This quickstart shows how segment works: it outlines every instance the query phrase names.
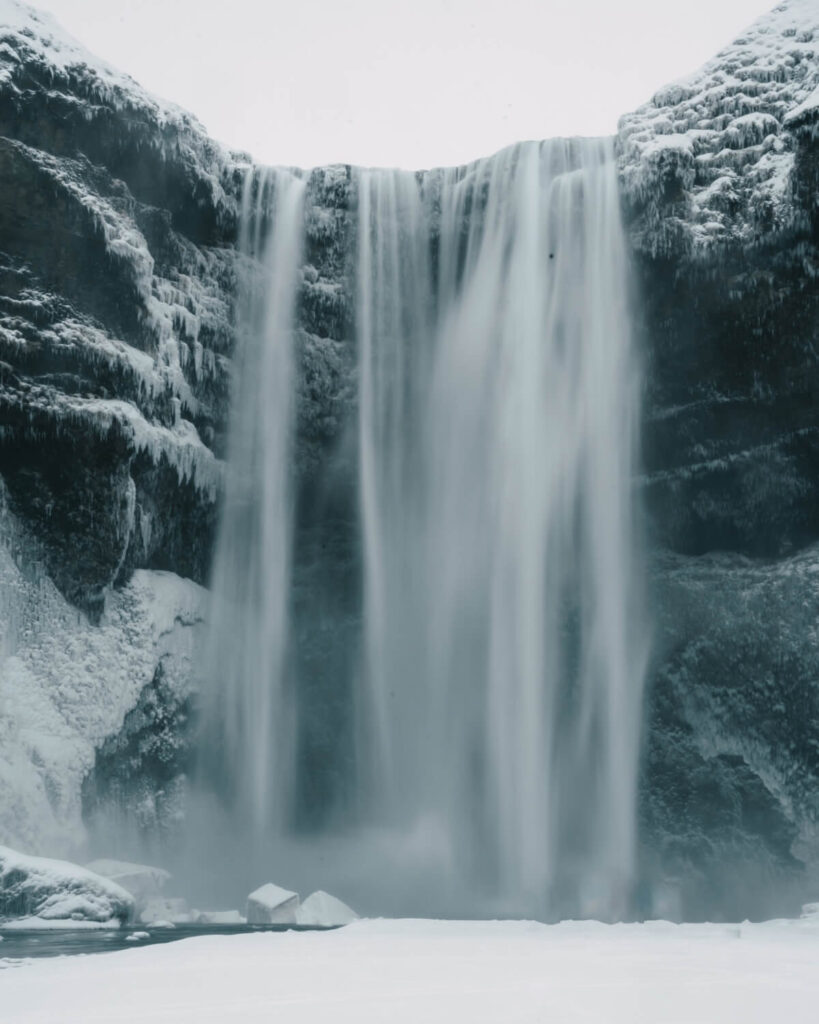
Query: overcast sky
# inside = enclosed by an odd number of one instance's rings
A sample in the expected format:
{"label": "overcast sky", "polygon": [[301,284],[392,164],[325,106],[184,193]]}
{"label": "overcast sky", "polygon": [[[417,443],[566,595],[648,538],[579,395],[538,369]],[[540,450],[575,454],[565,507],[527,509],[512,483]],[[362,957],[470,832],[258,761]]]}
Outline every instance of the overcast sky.
{"label": "overcast sky", "polygon": [[194,112],[216,138],[267,163],[310,165],[337,161],[410,167],[460,163],[525,138],[613,133],[619,115],[647,100],[658,87],[696,68],[774,4],[772,0],[513,0],[167,0],[43,0],[35,5],[51,11],[67,30],[98,55],[131,74],[152,91]]}

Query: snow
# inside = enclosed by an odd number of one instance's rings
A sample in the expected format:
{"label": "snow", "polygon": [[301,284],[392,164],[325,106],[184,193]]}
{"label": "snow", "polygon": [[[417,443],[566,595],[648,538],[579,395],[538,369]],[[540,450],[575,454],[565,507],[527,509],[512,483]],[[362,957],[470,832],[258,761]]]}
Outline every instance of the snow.
{"label": "snow", "polygon": [[267,933],[202,937],[97,956],[31,961],[3,975],[3,1015],[17,1024],[87,1024],[92,1021],[143,1022],[245,1024],[317,1024],[332,1020],[338,1024],[450,1024],[462,1021],[478,1024],[765,1024],[782,1019],[791,1024],[814,1024],[819,1000],[819,924],[787,921],[755,925],[672,925],[664,922],[610,926],[589,922],[550,926],[525,922],[362,921],[336,931]]}
{"label": "snow", "polygon": [[17,403],[31,421],[39,411],[55,417],[58,429],[66,430],[79,426],[106,437],[112,424],[117,423],[132,443],[136,451],[146,453],[156,465],[164,458],[175,470],[181,482],[192,482],[201,491],[214,498],[221,485],[224,465],[201,440],[194,424],[186,419],[179,419],[171,428],[148,420],[134,405],[119,399],[90,398],[62,393],[51,387],[32,385],[23,392],[9,392],[5,404],[11,409]]}
{"label": "snow", "polygon": [[[791,209],[791,180],[798,128],[819,109],[819,5],[813,0],[784,0],[696,73],[659,90],[649,103],[621,119],[620,130],[623,185],[631,201],[646,208],[648,222],[644,246],[658,252],[682,234],[694,255],[702,255],[725,243],[749,244],[788,225]],[[662,224],[664,196],[671,185],[681,191],[673,216],[673,232]],[[724,202],[729,182],[732,202]]]}
{"label": "snow", "polygon": [[250,893],[247,898],[247,922],[253,924],[269,924],[276,923],[287,924],[296,923],[296,916],[299,903],[299,898],[298,894],[282,888],[272,883],[267,883]]}
{"label": "snow", "polygon": [[204,136],[204,129],[191,114],[174,104],[157,98],[141,87],[135,80],[94,55],[62,28],[54,17],[46,11],[15,0],[0,0],[0,58],[18,64],[24,55],[27,60],[34,59],[64,73],[72,71],[86,76],[98,101],[120,109],[138,110],[156,120],[159,125],[195,130]]}
{"label": "snow", "polygon": [[114,882],[87,869],[65,861],[29,856],[0,845],[0,914],[6,918],[22,918],[31,922],[32,918],[42,922],[65,921],[87,921],[110,924],[117,923],[130,917],[133,911],[133,899],[127,891]]}
{"label": "snow", "polygon": [[204,620],[206,591],[194,583],[167,572],[137,571],[126,586],[109,594],[101,625],[95,626],[67,602],[35,564],[22,570],[10,553],[24,543],[0,493],[0,794],[0,836],[6,842],[31,851],[75,855],[86,837],[81,814],[81,787],[83,778],[93,766],[96,747],[121,729],[124,719],[162,664],[165,682],[182,696],[190,691],[198,632]]}
{"label": "snow", "polygon": [[[42,186],[60,195],[68,206],[78,205],[93,221],[108,252],[132,284],[141,319],[155,339],[150,354],[71,316],[38,336],[36,344],[73,349],[80,362],[105,362],[137,383],[139,411],[123,402],[103,402],[62,395],[52,387],[31,387],[20,399],[31,413],[48,412],[64,415],[69,425],[80,423],[103,432],[117,419],[136,446],[157,462],[164,456],[184,480],[190,480],[213,497],[221,481],[221,466],[200,438],[191,418],[210,411],[199,385],[210,378],[225,378],[225,360],[199,341],[200,332],[215,340],[232,335],[228,285],[236,252],[197,246],[177,233],[175,269],[158,270],[147,239],[137,223],[137,204],[123,183],[115,182],[107,195],[101,195],[87,159],[53,155],[15,141],[8,143],[47,180]],[[0,87],[8,94],[30,88],[32,78],[51,82],[50,94],[84,108],[89,120],[105,106],[123,114],[126,123],[148,125],[153,129],[149,143],[189,171],[193,188],[210,190],[214,209],[233,209],[237,200],[224,189],[239,158],[212,141],[194,118],[174,105],[154,98],[130,78],[97,58],[64,32],[49,14],[13,0],[0,0]],[[0,323],[0,345],[26,346],[25,318],[42,298],[33,288],[23,295],[18,316],[5,316]],[[151,409],[167,410],[169,396],[177,409],[175,423],[153,422]]]}
{"label": "snow", "polygon": [[323,891],[317,891],[310,895],[297,910],[296,923],[303,925],[330,927],[346,925],[358,919],[358,915],[348,906],[340,900]]}
{"label": "snow", "polygon": [[819,85],[808,96],[804,101],[791,110],[785,119],[785,124],[789,127],[797,125],[808,117],[816,114],[819,109]]}

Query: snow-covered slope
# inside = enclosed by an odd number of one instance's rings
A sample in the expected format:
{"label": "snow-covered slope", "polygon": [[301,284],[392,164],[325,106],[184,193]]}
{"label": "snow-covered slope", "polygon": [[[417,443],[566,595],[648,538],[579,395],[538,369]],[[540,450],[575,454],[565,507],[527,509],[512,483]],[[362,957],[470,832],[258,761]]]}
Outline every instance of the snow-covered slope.
{"label": "snow-covered slope", "polygon": [[[32,80],[40,76],[47,79],[55,96],[70,82],[73,90],[62,95],[70,102],[79,93],[97,106],[142,119],[156,128],[172,130],[155,141],[158,148],[167,147],[167,153],[175,159],[191,161],[210,186],[214,203],[231,202],[223,187],[221,175],[235,159],[217,143],[213,142],[193,115],[174,104],[149,93],[133,79],[90,52],[67,32],[48,11],[35,8],[19,0],[0,0],[0,83],[19,95],[24,94]],[[82,115],[92,120],[98,112],[84,109]]]}
{"label": "snow-covered slope", "polygon": [[819,125],[819,5],[813,0],[784,0],[696,73],[660,89],[649,103],[621,119],[620,134],[623,162],[623,178],[627,199],[644,214],[642,244],[657,251],[683,243],[695,252],[730,243],[736,245],[755,244],[792,225],[798,210],[794,203],[794,171],[803,134],[814,135]]}
{"label": "snow-covered slope", "polygon": [[82,815],[82,782],[94,768],[96,751],[106,739],[121,732],[126,715],[158,675],[180,702],[186,698],[194,679],[193,663],[205,611],[205,590],[170,573],[136,571],[127,585],[110,593],[100,625],[91,625],[84,614],[69,605],[37,564],[18,564],[12,556],[25,551],[25,541],[15,526],[14,517],[4,508],[0,549],[0,836],[4,843],[35,853],[78,855],[85,837]]}

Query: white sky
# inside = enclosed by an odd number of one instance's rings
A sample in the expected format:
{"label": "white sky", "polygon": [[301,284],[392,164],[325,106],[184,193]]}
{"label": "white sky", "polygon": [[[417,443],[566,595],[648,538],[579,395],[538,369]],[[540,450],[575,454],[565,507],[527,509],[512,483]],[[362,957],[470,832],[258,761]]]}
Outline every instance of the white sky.
{"label": "white sky", "polygon": [[412,167],[453,164],[490,153],[511,142],[528,138],[612,133],[621,114],[639,105],[662,85],[697,68],[762,13],[775,6],[774,0],[465,0],[101,0],[36,0],[94,53],[138,79],[147,89],[194,112],[215,138],[268,163],[310,165],[335,162]]}

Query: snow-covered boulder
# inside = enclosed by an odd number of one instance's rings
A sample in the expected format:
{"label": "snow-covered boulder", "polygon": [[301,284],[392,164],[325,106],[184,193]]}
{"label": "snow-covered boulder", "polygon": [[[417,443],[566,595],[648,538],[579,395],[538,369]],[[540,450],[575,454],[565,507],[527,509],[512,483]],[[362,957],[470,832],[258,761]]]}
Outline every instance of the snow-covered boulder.
{"label": "snow-covered boulder", "polygon": [[297,923],[297,913],[299,906],[299,897],[297,893],[286,890],[272,883],[267,883],[249,894],[247,900],[247,923],[252,924],[292,924]]}
{"label": "snow-covered boulder", "polygon": [[80,866],[68,862],[24,855],[5,847],[0,847],[0,918],[34,918],[44,921],[80,921],[126,923],[131,919],[134,909],[134,900],[130,893],[113,881]]}
{"label": "snow-covered boulder", "polygon": [[345,925],[359,919],[359,915],[339,899],[323,891],[316,891],[307,898],[298,909],[296,917],[297,924],[321,927],[331,927]]}
{"label": "snow-covered boulder", "polygon": [[109,859],[98,859],[86,865],[89,870],[115,882],[133,895],[138,909],[144,906],[151,900],[161,898],[162,889],[171,876],[168,872],[161,868]]}
{"label": "snow-covered boulder", "polygon": [[819,903],[809,903],[802,906],[801,917],[803,919],[812,919],[819,923]]}
{"label": "snow-covered boulder", "polygon": [[139,914],[139,919],[143,924],[157,926],[161,923],[180,924],[192,923],[192,915],[185,900],[181,898],[156,898],[147,901]]}

